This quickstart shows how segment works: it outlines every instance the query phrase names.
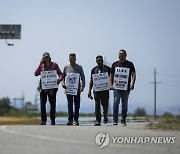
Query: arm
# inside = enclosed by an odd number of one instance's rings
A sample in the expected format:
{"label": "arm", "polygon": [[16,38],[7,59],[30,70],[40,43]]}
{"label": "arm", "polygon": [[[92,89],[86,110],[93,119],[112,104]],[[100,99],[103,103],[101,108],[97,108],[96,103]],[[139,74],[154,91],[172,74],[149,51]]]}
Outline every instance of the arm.
{"label": "arm", "polygon": [[110,90],[111,90],[115,89],[113,87],[114,78],[114,74],[115,68],[113,64],[112,65],[110,75]]}
{"label": "arm", "polygon": [[93,98],[91,94],[91,92],[93,85],[93,81],[92,77],[93,69],[91,71],[91,76],[89,85],[88,98],[90,98],[92,101]]}
{"label": "arm", "polygon": [[58,65],[59,64],[56,64],[56,68],[58,77],[59,77],[57,81],[59,85],[59,83],[63,80],[63,74]]}
{"label": "arm", "polygon": [[80,77],[81,75],[82,85],[80,89],[81,93],[84,89],[85,85],[85,77],[84,72],[82,67],[81,66]]}
{"label": "arm", "polygon": [[34,73],[35,77],[36,76],[40,75],[41,69],[41,64],[39,64],[39,65],[35,72]]}
{"label": "arm", "polygon": [[92,79],[90,79],[89,88],[88,95],[88,99],[89,97],[92,101],[93,98],[91,94],[92,86],[93,88],[93,83]]}
{"label": "arm", "polygon": [[136,73],[135,68],[133,63],[131,61],[131,68],[132,72],[131,70],[131,76],[129,77],[131,77],[130,90],[133,90],[134,88],[136,77]]}
{"label": "arm", "polygon": [[131,81],[130,86],[130,90],[133,90],[134,88],[135,83],[136,79],[136,74],[137,73],[133,72],[131,74]]}
{"label": "arm", "polygon": [[66,73],[66,67],[65,65],[62,76],[63,78],[61,82],[62,87],[65,89],[66,89],[65,81]]}
{"label": "arm", "polygon": [[111,72],[110,77],[110,90],[114,89],[113,88],[113,84],[114,80],[113,78],[113,74]]}
{"label": "arm", "polygon": [[40,75],[41,71],[42,64],[43,66],[44,64],[44,59],[41,59],[40,63],[38,67],[34,73],[35,77],[36,76]]}

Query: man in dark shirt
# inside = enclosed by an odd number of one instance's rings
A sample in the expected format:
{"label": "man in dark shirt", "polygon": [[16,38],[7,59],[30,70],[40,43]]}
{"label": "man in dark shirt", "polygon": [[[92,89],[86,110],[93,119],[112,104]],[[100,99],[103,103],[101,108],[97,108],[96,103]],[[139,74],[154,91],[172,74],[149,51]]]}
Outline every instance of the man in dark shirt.
{"label": "man in dark shirt", "polygon": [[108,113],[109,95],[109,82],[110,70],[111,70],[109,66],[103,64],[103,57],[100,55],[96,57],[97,66],[94,67],[91,71],[91,77],[89,85],[89,89],[88,96],[90,99],[94,99],[93,98],[91,94],[92,87],[94,86],[94,91],[95,107],[96,121],[95,126],[100,126],[101,124],[101,108],[100,104],[101,104],[103,108],[104,119],[104,123],[105,125],[108,121]]}
{"label": "man in dark shirt", "polygon": [[128,99],[130,91],[134,89],[134,86],[136,78],[135,68],[133,63],[127,60],[126,59],[126,55],[127,57],[126,51],[122,49],[122,50],[119,51],[119,60],[113,63],[111,68],[110,83],[111,87],[110,89],[114,90],[114,94],[113,113],[113,118],[114,124],[112,125],[117,125],[118,123],[118,116],[120,99],[121,99],[122,107],[122,117],[121,122],[123,125],[127,125],[126,122],[127,113],[128,105]]}

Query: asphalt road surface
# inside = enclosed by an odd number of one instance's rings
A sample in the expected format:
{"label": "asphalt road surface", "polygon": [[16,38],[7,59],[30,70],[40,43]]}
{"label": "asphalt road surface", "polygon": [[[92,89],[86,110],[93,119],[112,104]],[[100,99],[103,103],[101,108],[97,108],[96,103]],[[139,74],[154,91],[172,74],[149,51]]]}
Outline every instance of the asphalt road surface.
{"label": "asphalt road surface", "polygon": [[[0,154],[73,154],[71,153],[78,154],[180,154],[180,131],[174,131],[152,130],[145,127],[146,123],[142,122],[140,123],[130,123],[126,126],[118,125],[119,126],[114,126],[111,124],[100,126],[85,125],[75,126],[57,125],[53,126],[49,125],[43,126],[4,126],[0,126]],[[132,140],[124,140],[128,138]]]}

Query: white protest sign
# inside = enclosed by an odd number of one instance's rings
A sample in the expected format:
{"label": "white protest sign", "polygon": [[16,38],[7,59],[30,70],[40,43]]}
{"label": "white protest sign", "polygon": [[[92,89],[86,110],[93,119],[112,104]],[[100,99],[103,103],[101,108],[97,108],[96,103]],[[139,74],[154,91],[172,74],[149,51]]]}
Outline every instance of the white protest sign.
{"label": "white protest sign", "polygon": [[57,81],[57,71],[55,70],[52,70],[48,71],[42,71],[41,73],[41,77],[42,89],[49,89],[58,88]]}
{"label": "white protest sign", "polygon": [[109,81],[108,72],[103,73],[93,74],[92,75],[93,80],[94,90],[95,92],[109,90],[110,86],[109,85]]}
{"label": "white protest sign", "polygon": [[128,86],[129,73],[130,69],[129,68],[117,67],[115,68],[114,81],[114,89],[123,90],[127,90]]}
{"label": "white protest sign", "polygon": [[79,82],[79,76],[81,76],[77,73],[72,73],[68,74],[65,78],[65,83],[66,87],[65,92],[67,95],[77,95]]}

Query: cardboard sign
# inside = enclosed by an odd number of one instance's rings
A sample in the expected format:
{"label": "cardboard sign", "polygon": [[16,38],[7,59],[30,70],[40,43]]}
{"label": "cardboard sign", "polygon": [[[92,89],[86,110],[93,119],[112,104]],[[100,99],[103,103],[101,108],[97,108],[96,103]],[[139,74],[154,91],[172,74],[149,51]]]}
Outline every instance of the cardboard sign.
{"label": "cardboard sign", "polygon": [[94,86],[94,90],[95,92],[109,90],[110,86],[109,85],[109,81],[108,72],[106,72],[104,73],[92,74],[93,82]]}
{"label": "cardboard sign", "polygon": [[114,81],[114,89],[123,90],[127,90],[128,86],[129,74],[130,69],[129,68],[117,67],[115,68]]}
{"label": "cardboard sign", "polygon": [[81,76],[77,73],[72,73],[68,74],[65,78],[65,83],[66,87],[65,92],[67,95],[77,95],[79,83],[79,78]]}
{"label": "cardboard sign", "polygon": [[58,88],[57,81],[57,71],[56,70],[53,70],[49,71],[45,71],[41,72],[41,77],[42,89],[51,89]]}

